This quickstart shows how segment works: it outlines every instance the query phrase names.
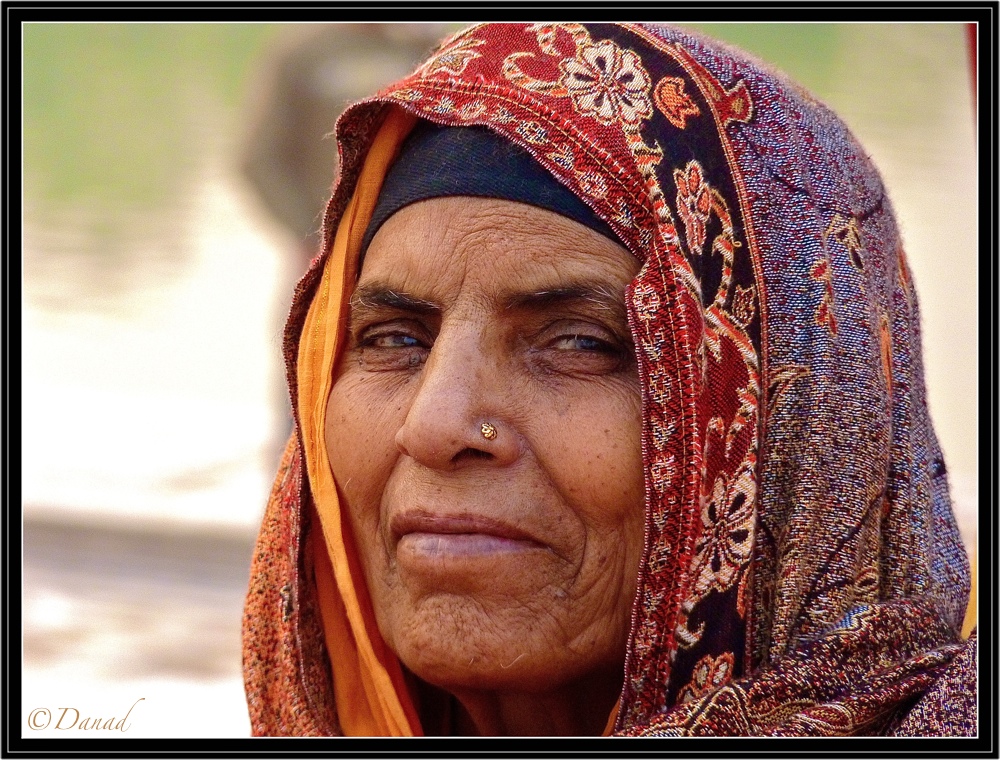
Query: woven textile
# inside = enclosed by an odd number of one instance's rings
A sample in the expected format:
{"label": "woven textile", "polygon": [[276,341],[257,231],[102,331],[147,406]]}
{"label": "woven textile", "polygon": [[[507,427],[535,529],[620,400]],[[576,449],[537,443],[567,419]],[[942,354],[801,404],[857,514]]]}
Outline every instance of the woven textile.
{"label": "woven textile", "polygon": [[[345,113],[337,125],[342,171],[324,221],[325,248],[297,289],[284,340],[292,399],[296,400],[295,360],[302,324],[369,144],[388,107],[447,126],[482,125],[520,146],[594,210],[644,265],[625,295],[641,378],[646,512],[645,542],[616,730],[627,735],[826,735],[883,733],[893,727],[961,652],[960,628],[969,590],[968,565],[951,512],[945,468],[926,410],[917,304],[892,209],[878,174],[847,129],[829,110],[780,76],[728,48],[674,29],[631,25],[500,24],[476,26],[448,40],[411,76]],[[254,560],[244,626],[246,685],[254,734],[338,734],[307,540],[314,516],[299,443],[293,436],[268,508]],[[951,723],[967,733],[974,722],[966,704]],[[957,660],[967,673],[973,658]]]}

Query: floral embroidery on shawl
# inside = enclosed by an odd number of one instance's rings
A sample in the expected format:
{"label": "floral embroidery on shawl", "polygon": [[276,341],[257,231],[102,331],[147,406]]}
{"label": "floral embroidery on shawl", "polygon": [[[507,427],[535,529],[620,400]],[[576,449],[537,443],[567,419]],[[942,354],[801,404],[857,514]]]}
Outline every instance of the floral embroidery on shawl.
{"label": "floral embroidery on shawl", "polygon": [[442,73],[456,76],[461,75],[472,60],[481,57],[482,53],[478,52],[475,48],[484,44],[483,41],[467,37],[463,37],[452,44],[447,44],[418,69],[418,73],[422,76],[427,77]]}
{"label": "floral embroidery on shawl", "polygon": [[592,115],[603,124],[620,123],[635,124],[649,117],[652,111],[649,96],[650,80],[636,55],[630,51],[623,51],[611,41],[604,41],[598,44],[585,45],[580,48],[575,59],[565,59],[559,64],[564,74],[560,82],[572,99],[575,108],[584,115]]}
{"label": "floral embroidery on shawl", "polygon": [[838,330],[838,323],[834,308],[834,293],[830,263],[826,258],[814,263],[809,275],[823,286],[823,293],[820,303],[816,308],[814,317],[816,324],[827,327],[832,336],[836,337]]}
{"label": "floral embroidery on shawl", "polygon": [[695,667],[692,681],[682,689],[678,701],[681,704],[687,703],[713,690],[729,681],[734,665],[732,653],[725,653],[716,658],[708,654],[700,660]]}
{"label": "floral embroidery on shawl", "polygon": [[863,269],[861,254],[862,245],[861,240],[861,234],[856,218],[847,219],[836,213],[824,233],[824,239],[831,237],[835,239],[847,249],[851,263],[858,271]]}
{"label": "floral embroidery on shawl", "polygon": [[687,243],[691,253],[701,255],[705,241],[707,224],[712,207],[711,190],[704,180],[702,167],[695,161],[690,161],[683,170],[678,169],[674,171],[674,179],[677,186],[677,209],[684,224]]}
{"label": "floral embroidery on shawl", "polygon": [[700,116],[701,112],[697,105],[687,94],[684,89],[684,78],[668,76],[661,79],[654,89],[654,101],[657,107],[673,126],[683,130],[686,125],[686,119],[690,116]]}

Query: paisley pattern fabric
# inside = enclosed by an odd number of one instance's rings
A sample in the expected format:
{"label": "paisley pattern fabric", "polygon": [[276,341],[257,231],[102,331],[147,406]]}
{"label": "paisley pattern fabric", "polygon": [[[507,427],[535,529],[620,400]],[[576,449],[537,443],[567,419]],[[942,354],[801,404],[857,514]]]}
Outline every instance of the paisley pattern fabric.
{"label": "paisley pattern fabric", "polygon": [[[963,646],[959,634],[969,589],[968,564],[951,511],[944,464],[926,410],[916,298],[886,190],[863,150],[835,115],[792,83],[728,48],[675,29],[640,25],[498,24],[474,26],[444,43],[413,75],[349,110],[337,124],[342,170],[324,221],[325,248],[298,288],[284,339],[292,398],[296,397],[295,358],[303,320],[368,146],[388,107],[445,125],[483,125],[524,148],[598,214],[643,264],[625,295],[641,378],[646,508],[645,542],[616,729],[626,735],[831,735],[884,733],[936,681]],[[247,693],[254,734],[337,734],[328,667],[316,616],[308,544],[312,507],[298,441],[293,437],[269,505],[254,561],[244,626]]]}

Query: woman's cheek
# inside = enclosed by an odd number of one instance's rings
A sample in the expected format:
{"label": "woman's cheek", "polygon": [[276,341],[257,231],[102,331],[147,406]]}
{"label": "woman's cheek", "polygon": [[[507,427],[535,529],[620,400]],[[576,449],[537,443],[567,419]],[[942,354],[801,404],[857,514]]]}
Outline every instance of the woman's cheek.
{"label": "woman's cheek", "polygon": [[539,448],[544,467],[570,502],[576,505],[585,523],[605,525],[631,523],[635,509],[641,511],[643,503],[643,476],[641,446],[641,420],[639,403],[632,398],[632,392],[624,388],[616,388],[597,397],[577,401],[570,406],[575,410],[587,410],[583,415],[556,416],[547,427]]}
{"label": "woman's cheek", "polygon": [[335,480],[346,498],[354,518],[366,523],[376,521],[382,492],[397,458],[395,435],[405,413],[403,405],[397,397],[399,391],[381,387],[379,383],[369,381],[366,377],[346,374],[338,379],[331,393],[327,418],[327,446]]}

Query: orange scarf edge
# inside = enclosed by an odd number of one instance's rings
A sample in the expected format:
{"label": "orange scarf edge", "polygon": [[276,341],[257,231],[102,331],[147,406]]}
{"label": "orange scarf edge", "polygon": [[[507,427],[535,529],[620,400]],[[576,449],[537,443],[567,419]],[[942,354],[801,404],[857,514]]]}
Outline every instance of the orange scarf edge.
{"label": "orange scarf edge", "polygon": [[378,632],[348,525],[341,520],[340,500],[329,463],[325,437],[327,400],[333,383],[336,361],[343,346],[347,302],[352,290],[362,237],[377,200],[382,181],[403,140],[417,120],[399,109],[390,109],[367,155],[354,193],[341,220],[317,292],[305,320],[297,360],[300,416],[307,469],[325,546],[314,546],[316,580],[322,623],[333,674],[337,714],[344,734],[350,736],[414,736],[422,733],[417,712],[409,696],[399,662],[388,649]]}

